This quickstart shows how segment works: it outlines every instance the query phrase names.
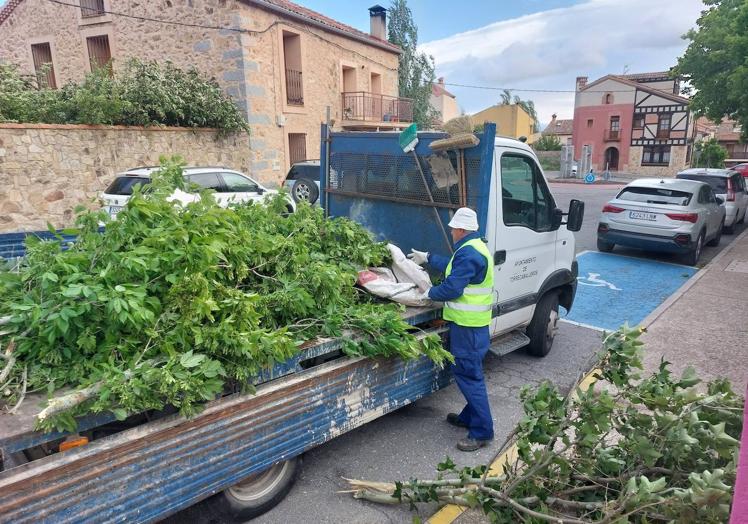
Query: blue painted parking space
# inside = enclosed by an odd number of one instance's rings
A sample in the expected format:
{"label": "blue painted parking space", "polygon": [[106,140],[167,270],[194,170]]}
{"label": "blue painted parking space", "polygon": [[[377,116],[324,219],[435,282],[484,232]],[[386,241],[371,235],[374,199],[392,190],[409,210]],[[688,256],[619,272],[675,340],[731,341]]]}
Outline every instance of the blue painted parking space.
{"label": "blue painted parking space", "polygon": [[696,272],[696,268],[656,261],[596,252],[585,252],[578,256],[579,272],[577,294],[570,314],[562,318],[578,323],[606,330],[615,330],[627,321],[630,326],[637,325],[681,286]]}

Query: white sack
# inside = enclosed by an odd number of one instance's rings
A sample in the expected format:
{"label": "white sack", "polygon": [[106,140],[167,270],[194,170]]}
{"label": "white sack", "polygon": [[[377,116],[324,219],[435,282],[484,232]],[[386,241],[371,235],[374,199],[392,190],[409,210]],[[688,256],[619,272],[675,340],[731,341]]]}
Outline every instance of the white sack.
{"label": "white sack", "polygon": [[382,297],[407,306],[426,306],[431,305],[432,301],[424,297],[424,293],[431,288],[431,282],[427,272],[422,268],[407,258],[397,246],[387,244],[393,259],[392,268],[372,268],[359,272],[358,283],[365,289],[376,296]]}

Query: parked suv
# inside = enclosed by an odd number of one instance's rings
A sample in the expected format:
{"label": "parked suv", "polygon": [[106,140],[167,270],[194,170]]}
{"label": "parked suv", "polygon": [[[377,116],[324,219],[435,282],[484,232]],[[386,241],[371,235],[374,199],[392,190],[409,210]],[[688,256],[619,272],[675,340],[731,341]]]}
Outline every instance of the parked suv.
{"label": "parked suv", "polygon": [[681,171],[675,178],[700,181],[707,183],[712,187],[716,196],[722,198],[725,202],[726,215],[725,220],[725,233],[732,234],[735,225],[744,221],[748,207],[748,194],[745,179],[736,170],[724,169],[694,168]]}
{"label": "parked suv", "polygon": [[292,165],[283,184],[290,192],[295,202],[307,201],[310,204],[315,204],[319,198],[320,160],[307,160]]}
{"label": "parked suv", "polygon": [[[189,182],[196,184],[202,188],[211,189],[215,191],[214,197],[219,205],[226,207],[232,203],[239,203],[253,201],[260,202],[267,196],[278,192],[266,188],[243,173],[223,167],[188,167],[183,169],[184,178]],[[136,185],[146,185],[150,183],[150,174],[160,169],[158,166],[133,168],[118,175],[101,196],[104,208],[113,219],[126,204]],[[288,196],[288,212],[293,212],[295,208],[295,202]]]}
{"label": "parked suv", "polygon": [[687,263],[694,265],[698,262],[704,244],[719,245],[725,218],[725,210],[722,199],[715,196],[711,187],[704,182],[672,179],[638,179],[625,186],[617,196],[604,206],[598,227],[597,247],[600,251],[609,252],[617,245],[640,249],[685,254]]}

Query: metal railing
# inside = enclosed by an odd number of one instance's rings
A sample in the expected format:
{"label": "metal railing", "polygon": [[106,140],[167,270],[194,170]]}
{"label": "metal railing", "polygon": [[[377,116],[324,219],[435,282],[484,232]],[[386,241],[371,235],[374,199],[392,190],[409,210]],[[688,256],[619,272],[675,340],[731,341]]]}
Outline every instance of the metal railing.
{"label": "metal railing", "polygon": [[733,152],[728,151],[728,153],[727,158],[736,159],[748,159],[748,151],[731,151]]}
{"label": "metal railing", "polygon": [[413,103],[411,99],[395,97],[362,91],[363,92],[342,92],[342,112],[343,120],[386,122],[413,122]]}
{"label": "metal railing", "polygon": [[286,69],[286,87],[287,103],[290,105],[304,105],[303,92],[302,72],[290,69]]}
{"label": "metal railing", "polygon": [[606,129],[604,132],[604,141],[620,141],[621,135],[621,134],[620,130],[616,130]]}

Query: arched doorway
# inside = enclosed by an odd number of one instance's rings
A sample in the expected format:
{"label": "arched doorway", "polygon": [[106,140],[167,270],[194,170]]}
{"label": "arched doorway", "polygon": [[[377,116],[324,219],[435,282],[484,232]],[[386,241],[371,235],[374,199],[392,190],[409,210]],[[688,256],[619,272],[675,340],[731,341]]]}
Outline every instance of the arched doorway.
{"label": "arched doorway", "polygon": [[619,156],[619,152],[617,148],[613,147],[608,147],[605,152],[605,164],[608,170],[618,170]]}

